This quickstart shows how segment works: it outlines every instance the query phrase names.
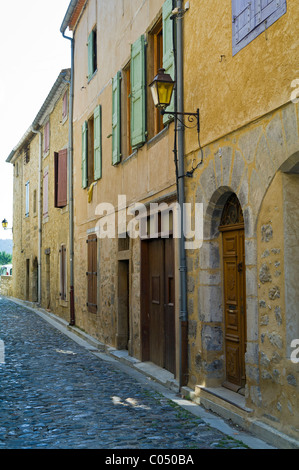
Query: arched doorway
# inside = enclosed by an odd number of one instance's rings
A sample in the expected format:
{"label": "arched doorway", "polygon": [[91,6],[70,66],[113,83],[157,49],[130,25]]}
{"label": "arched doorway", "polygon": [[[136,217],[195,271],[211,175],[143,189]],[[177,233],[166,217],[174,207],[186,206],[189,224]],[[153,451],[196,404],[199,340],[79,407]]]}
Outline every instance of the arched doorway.
{"label": "arched doorway", "polygon": [[246,294],[245,271],[245,257],[244,224],[243,213],[238,199],[236,195],[232,194],[227,201],[223,209],[219,229],[222,234],[223,276],[224,298],[224,334],[226,365],[226,379],[222,385],[237,392],[243,392],[245,385],[245,362],[246,340]]}

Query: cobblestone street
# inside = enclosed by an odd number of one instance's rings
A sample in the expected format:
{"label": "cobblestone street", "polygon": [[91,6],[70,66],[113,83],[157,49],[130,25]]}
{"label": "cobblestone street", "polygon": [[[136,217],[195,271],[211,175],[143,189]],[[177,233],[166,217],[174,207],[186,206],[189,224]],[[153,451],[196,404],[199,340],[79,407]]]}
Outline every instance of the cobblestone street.
{"label": "cobblestone street", "polygon": [[1,401],[0,416],[0,449],[191,449],[210,449],[247,448],[244,444],[207,425],[203,420],[186,411],[152,387],[149,380],[138,380],[118,367],[113,362],[99,358],[65,335],[31,310],[2,298],[0,302],[0,338],[5,344],[5,361],[0,366],[0,395]]}

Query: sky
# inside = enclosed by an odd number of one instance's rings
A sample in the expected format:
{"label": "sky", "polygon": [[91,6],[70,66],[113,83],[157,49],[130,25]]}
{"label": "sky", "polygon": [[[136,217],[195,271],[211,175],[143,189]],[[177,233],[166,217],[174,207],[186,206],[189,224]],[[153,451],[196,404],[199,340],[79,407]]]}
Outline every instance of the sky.
{"label": "sky", "polygon": [[[12,228],[13,212],[13,165],[6,162],[8,156],[21,139],[31,125],[62,69],[70,67],[71,59],[71,52],[70,41],[64,38],[60,32],[60,28],[71,0],[0,0],[0,139],[1,143],[0,150],[0,223],[5,217],[8,222],[8,226]],[[0,224],[0,239],[12,238],[12,230],[4,230]]]}

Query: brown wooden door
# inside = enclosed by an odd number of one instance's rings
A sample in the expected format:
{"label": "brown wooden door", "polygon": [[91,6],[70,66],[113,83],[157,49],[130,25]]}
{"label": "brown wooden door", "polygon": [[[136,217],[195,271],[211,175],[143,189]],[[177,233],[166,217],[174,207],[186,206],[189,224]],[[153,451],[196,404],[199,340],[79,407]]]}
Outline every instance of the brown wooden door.
{"label": "brown wooden door", "polygon": [[89,236],[87,241],[88,245],[88,271],[86,272],[87,278],[87,303],[88,311],[92,313],[97,313],[97,236],[98,235],[94,234]]}
{"label": "brown wooden door", "polygon": [[148,272],[147,276],[148,280],[148,291],[147,295],[148,301],[148,314],[149,320],[148,325],[149,347],[149,360],[175,374],[175,305],[174,298],[175,294],[174,279],[174,262],[173,239],[158,239],[148,241]]}
{"label": "brown wooden door", "polygon": [[244,237],[244,229],[242,228],[235,231],[232,226],[231,230],[227,229],[223,233],[223,255],[224,277],[225,324],[225,341],[226,363],[226,382],[223,384],[237,391],[241,388],[245,386],[245,358],[246,336],[246,306],[245,283],[245,260]]}

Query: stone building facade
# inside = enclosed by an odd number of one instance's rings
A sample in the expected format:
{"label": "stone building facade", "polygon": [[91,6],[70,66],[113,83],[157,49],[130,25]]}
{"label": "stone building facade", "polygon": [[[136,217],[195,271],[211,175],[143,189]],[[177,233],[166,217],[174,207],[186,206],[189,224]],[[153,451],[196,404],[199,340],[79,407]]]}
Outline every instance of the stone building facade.
{"label": "stone building facade", "polygon": [[69,319],[69,294],[68,290],[69,274],[68,250],[69,242],[69,224],[67,182],[67,157],[69,137],[69,128],[68,109],[70,70],[66,69],[61,71],[33,123],[13,150],[7,159],[14,166],[13,215],[13,260],[14,268],[12,292],[14,297],[32,302],[37,302],[44,308],[50,310],[66,319]]}
{"label": "stone building facade", "polygon": [[185,105],[187,112],[199,106],[201,119],[200,149],[194,132],[186,131],[186,171],[190,170],[199,164],[192,178],[186,178],[186,201],[203,204],[203,243],[200,250],[188,251],[189,359],[189,384],[198,400],[215,410],[222,409],[249,423],[258,418],[263,423],[265,435],[270,426],[298,441],[299,368],[294,355],[295,339],[299,339],[299,296],[295,285],[298,275],[299,217],[298,210],[299,178],[298,99],[294,90],[298,77],[297,57],[294,51],[298,47],[297,26],[299,11],[295,2],[266,2],[271,10],[259,10],[260,2],[252,2],[239,12],[235,10],[240,2],[193,2],[184,17],[185,37]]}
{"label": "stone building facade", "polygon": [[[153,0],[126,2],[115,0],[104,2],[92,0],[86,2],[71,2],[60,31],[71,30],[74,42],[74,199],[75,203],[74,222],[74,292],[76,325],[106,344],[128,350],[129,354],[143,361],[149,360],[169,370],[177,377],[179,368],[178,295],[177,241],[172,238],[170,225],[168,244],[158,232],[155,240],[127,235],[129,224],[140,233],[142,226],[149,224],[148,213],[151,204],[175,202],[177,197],[175,171],[173,159],[173,124],[171,120],[163,121],[154,108],[148,85],[162,65],[171,67],[173,59],[171,10],[173,1]],[[112,216],[111,224],[115,226],[115,235],[107,236],[106,216],[111,212]],[[142,204],[145,210],[140,220],[136,222],[137,204]],[[153,308],[153,320],[149,321],[149,308]],[[166,283],[165,264],[168,270]],[[155,265],[151,260],[162,262]],[[166,264],[166,258],[172,261]]]}

